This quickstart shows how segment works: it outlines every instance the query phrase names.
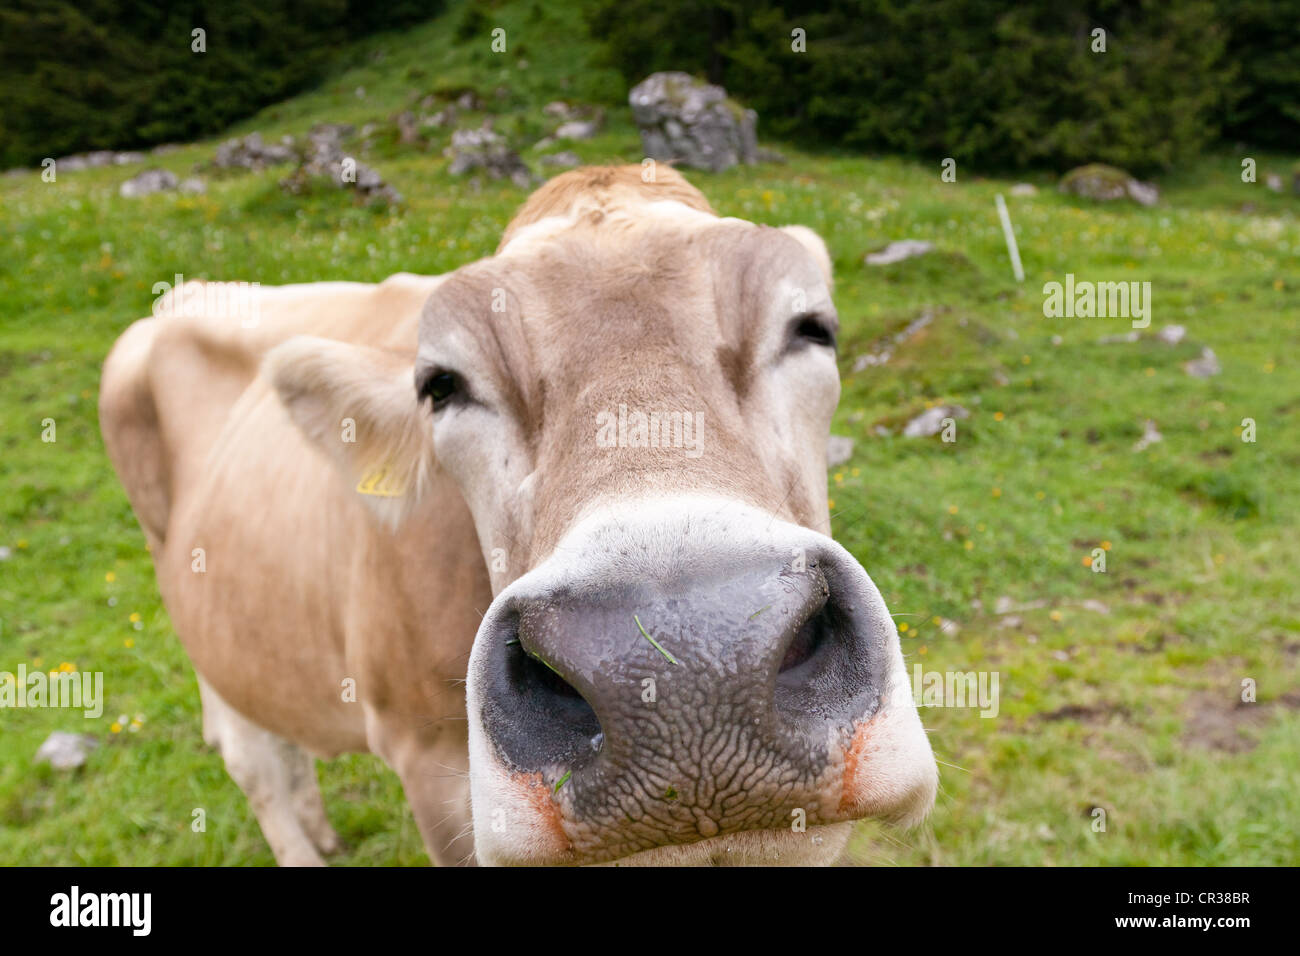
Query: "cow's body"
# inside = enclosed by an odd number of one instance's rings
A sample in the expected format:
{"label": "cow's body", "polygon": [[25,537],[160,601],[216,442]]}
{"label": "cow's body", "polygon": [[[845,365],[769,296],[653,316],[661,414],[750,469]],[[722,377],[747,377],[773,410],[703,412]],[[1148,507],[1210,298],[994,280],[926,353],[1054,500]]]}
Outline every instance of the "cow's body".
{"label": "cow's body", "polygon": [[[314,864],[338,845],[321,803],[311,756],[371,750],[397,771],[430,854],[441,863],[831,862],[844,846],[853,820],[868,816],[913,823],[929,810],[936,787],[935,765],[910,696],[898,639],[882,597],[856,560],[829,538],[824,443],[838,393],[829,259],[823,242],[801,226],[779,230],[716,216],[701,195],[670,169],[647,183],[639,166],[567,172],[536,192],[507,231],[497,254],[442,277],[396,276],[378,285],[327,283],[255,290],[256,306],[231,316],[146,318],[129,327],[105,363],[100,418],[108,450],[146,535],[167,609],[200,677],[205,733],[247,795],[279,863]],[[626,405],[693,421],[694,445],[610,441],[599,429]]]}
{"label": "cow's body", "polygon": [[[399,275],[379,285],[327,283],[260,290],[257,328],[243,328],[237,316],[141,319],[124,335],[104,366],[102,410],[107,447],[145,530],[165,605],[204,685],[205,727],[229,761],[248,748],[255,763],[260,741],[210,713],[226,705],[276,736],[324,756],[367,749],[381,755],[401,776],[429,845],[447,861],[463,861],[469,849],[452,845],[469,823],[463,676],[475,631],[492,595],[471,519],[454,484],[435,474],[430,496],[395,530],[374,519],[361,498],[299,432],[258,369],[266,351],[302,332],[389,349],[411,361],[419,310],[439,279]],[[287,835],[267,834],[274,844],[298,845],[290,860],[313,863],[311,850],[282,822]],[[419,570],[430,541],[447,557],[436,577]]]}

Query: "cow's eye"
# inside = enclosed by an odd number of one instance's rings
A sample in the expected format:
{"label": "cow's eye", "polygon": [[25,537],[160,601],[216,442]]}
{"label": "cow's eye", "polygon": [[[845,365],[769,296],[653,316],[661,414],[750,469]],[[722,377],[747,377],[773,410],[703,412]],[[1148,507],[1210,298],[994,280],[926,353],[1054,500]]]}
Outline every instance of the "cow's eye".
{"label": "cow's eye", "polygon": [[439,369],[426,377],[420,386],[419,393],[421,399],[429,399],[435,409],[441,407],[459,391],[459,381],[455,373]]}
{"label": "cow's eye", "polygon": [[792,324],[793,328],[793,338],[797,341],[804,341],[833,348],[836,346],[836,338],[834,329],[820,316],[812,313],[808,313],[797,317]]}

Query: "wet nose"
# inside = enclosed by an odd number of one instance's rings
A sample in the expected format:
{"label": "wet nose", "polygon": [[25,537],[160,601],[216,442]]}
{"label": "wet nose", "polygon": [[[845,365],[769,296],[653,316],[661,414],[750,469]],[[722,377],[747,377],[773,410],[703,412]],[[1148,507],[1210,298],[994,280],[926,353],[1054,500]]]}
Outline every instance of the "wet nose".
{"label": "wet nose", "polygon": [[628,852],[743,830],[790,827],[792,813],[802,808],[808,824],[833,820],[837,787],[831,752],[857,722],[874,713],[888,678],[892,629],[879,597],[860,569],[829,553],[792,559],[776,551],[766,556],[669,579],[551,587],[546,593],[516,592],[487,634],[486,685],[481,696],[483,728],[499,754],[515,771],[541,772],[572,819],[612,851]]}

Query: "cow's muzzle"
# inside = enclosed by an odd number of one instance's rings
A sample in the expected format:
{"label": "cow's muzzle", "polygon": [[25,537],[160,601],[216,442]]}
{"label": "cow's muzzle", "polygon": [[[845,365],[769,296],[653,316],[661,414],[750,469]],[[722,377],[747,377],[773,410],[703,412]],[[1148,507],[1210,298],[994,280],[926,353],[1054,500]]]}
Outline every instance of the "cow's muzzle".
{"label": "cow's muzzle", "polygon": [[[882,709],[900,706],[890,691],[901,663],[894,628],[879,593],[855,560],[824,536],[769,520],[766,525],[709,533],[697,552],[688,532],[678,542],[676,556],[640,551],[672,536],[606,538],[583,573],[528,575],[498,597],[480,630],[471,671],[471,728],[488,747],[498,782],[494,799],[509,802],[511,786],[529,814],[530,840],[544,829],[554,858],[588,863],[755,829],[805,834],[807,828],[864,816],[856,773],[863,728],[873,726]],[[476,791],[476,832],[482,808]]]}

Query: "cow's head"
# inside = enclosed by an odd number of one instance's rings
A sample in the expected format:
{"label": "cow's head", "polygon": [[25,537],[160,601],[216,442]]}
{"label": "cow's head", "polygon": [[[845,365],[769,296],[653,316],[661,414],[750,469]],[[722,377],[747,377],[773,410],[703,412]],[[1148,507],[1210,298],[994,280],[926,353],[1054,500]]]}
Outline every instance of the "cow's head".
{"label": "cow's head", "polygon": [[389,506],[411,507],[432,467],[452,475],[472,513],[495,596],[478,632],[469,664],[467,694],[475,839],[479,861],[491,863],[676,862],[830,862],[842,851],[852,821],[869,815],[910,824],[929,811],[937,781],[934,759],[909,694],[897,635],[881,595],[859,563],[829,537],[825,445],[839,391],[829,259],[821,239],[802,227],[778,229],[715,216],[702,196],[671,169],[645,184],[639,166],[566,172],[535,193],[510,225],[496,256],[462,267],[443,281],[423,308],[414,370],[354,346],[288,343],[272,357],[272,377],[297,419],[354,417],[371,439],[339,452],[355,474],[380,465],[404,494]]}

